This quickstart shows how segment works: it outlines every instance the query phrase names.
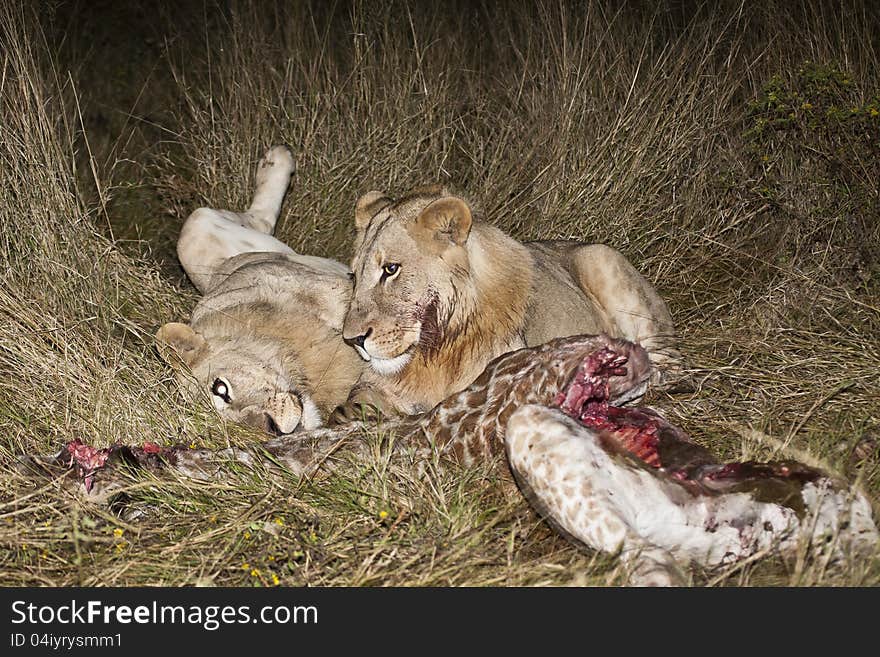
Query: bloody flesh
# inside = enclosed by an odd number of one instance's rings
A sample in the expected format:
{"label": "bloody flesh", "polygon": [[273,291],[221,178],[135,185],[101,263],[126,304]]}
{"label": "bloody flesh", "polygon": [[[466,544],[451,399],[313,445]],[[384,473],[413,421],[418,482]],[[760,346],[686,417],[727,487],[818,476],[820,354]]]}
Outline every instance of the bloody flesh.
{"label": "bloody flesh", "polygon": [[556,396],[554,405],[584,426],[599,433],[617,447],[636,457],[647,466],[660,470],[695,494],[712,494],[722,492],[747,492],[760,501],[770,501],[792,507],[799,513],[804,512],[800,494],[801,486],[822,476],[820,471],[795,461],[778,461],[763,463],[753,461],[722,463],[708,450],[696,444],[680,429],[649,408],[617,407],[609,403],[609,378],[626,374],[626,357],[606,347],[592,353],[581,363],[570,383]]}
{"label": "bloody flesh", "polygon": [[660,419],[636,409],[621,408],[610,405],[609,379],[613,376],[625,376],[627,358],[605,347],[590,354],[577,370],[570,384],[556,396],[555,403],[563,412],[577,420],[584,426],[611,435],[619,446],[653,467],[662,467],[659,450]]}
{"label": "bloody flesh", "polygon": [[85,444],[77,439],[72,441],[67,444],[67,450],[71,457],[71,462],[78,467],[83,478],[87,493],[91,490],[94,479],[94,473],[105,465],[110,453],[110,449],[106,449],[96,448]]}

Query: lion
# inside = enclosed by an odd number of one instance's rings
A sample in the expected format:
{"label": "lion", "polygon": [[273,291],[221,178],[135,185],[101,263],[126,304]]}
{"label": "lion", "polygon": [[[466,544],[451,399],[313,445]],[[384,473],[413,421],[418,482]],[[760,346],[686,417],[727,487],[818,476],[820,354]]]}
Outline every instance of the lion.
{"label": "lion", "polygon": [[178,369],[178,379],[186,397],[208,392],[221,417],[278,435],[322,426],[333,409],[346,400],[365,368],[359,356],[342,341],[342,324],[352,293],[348,267],[335,260],[299,254],[273,236],[284,196],[294,170],[293,156],[286,146],[274,146],[258,162],[254,199],[245,213],[202,207],[188,216],[177,243],[178,258],[191,281],[202,294],[188,324],[174,322],[163,325],[155,335],[163,357],[173,365],[180,361],[187,367]]}
{"label": "lion", "polygon": [[344,319],[343,340],[354,347],[371,369],[348,403],[349,410],[369,402],[385,414],[422,412],[469,385],[495,356],[569,335],[603,333],[641,343],[650,354],[655,385],[679,369],[673,322],[665,302],[620,252],[606,245],[566,241],[519,242],[475,215],[470,202],[441,186],[423,187],[395,200],[379,190],[368,192],[357,201],[355,212],[356,235],[351,266],[354,287],[351,303]]}

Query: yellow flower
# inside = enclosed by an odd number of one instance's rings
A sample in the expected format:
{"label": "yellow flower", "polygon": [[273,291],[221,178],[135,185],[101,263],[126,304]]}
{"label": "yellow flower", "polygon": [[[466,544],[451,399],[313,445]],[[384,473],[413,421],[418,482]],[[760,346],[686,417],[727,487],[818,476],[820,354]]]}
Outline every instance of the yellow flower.
{"label": "yellow flower", "polygon": [[388,516],[389,514],[387,510],[381,510],[379,513],[379,517],[381,520],[385,520]]}
{"label": "yellow flower", "polygon": [[245,531],[243,536],[244,536],[245,539],[249,539],[251,538],[251,534],[249,531]]}
{"label": "yellow flower", "polygon": [[250,575],[253,577],[259,577],[260,575],[260,570],[256,568],[255,568],[251,570]]}
{"label": "yellow flower", "polygon": [[242,564],[242,569],[244,570],[248,570],[250,569],[250,565],[246,562]]}
{"label": "yellow flower", "polygon": [[189,448],[190,449],[194,449],[196,448],[196,444],[194,441],[190,443]]}
{"label": "yellow flower", "polygon": [[121,528],[115,528],[113,531],[113,535],[118,538],[118,537],[122,537],[125,531]]}
{"label": "yellow flower", "polygon": [[269,561],[275,561],[275,556],[273,555],[269,555],[268,558]]}
{"label": "yellow flower", "polygon": [[280,584],[280,580],[278,576],[277,575],[273,573],[272,576],[272,581],[274,586],[278,586]]}
{"label": "yellow flower", "polygon": [[280,518],[275,518],[274,521],[275,524],[279,526],[284,526],[284,523],[282,519]]}

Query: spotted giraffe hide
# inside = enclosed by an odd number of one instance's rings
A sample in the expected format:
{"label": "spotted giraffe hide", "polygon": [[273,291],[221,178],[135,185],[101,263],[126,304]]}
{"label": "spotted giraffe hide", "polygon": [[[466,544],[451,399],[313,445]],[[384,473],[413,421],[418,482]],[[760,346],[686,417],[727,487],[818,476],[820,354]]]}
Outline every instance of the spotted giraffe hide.
{"label": "spotted giraffe hide", "polygon": [[[722,463],[651,409],[623,406],[642,397],[652,373],[646,350],[630,342],[597,335],[557,339],[537,347],[510,352],[494,360],[471,386],[439,403],[431,412],[384,424],[382,434],[393,438],[393,449],[422,459],[438,454],[466,466],[503,453],[524,495],[549,523],[575,542],[596,550],[620,554],[630,570],[631,584],[669,585],[687,581],[681,568],[691,561],[710,568],[773,552],[791,553],[805,541],[822,547],[833,560],[876,550],[878,535],[867,498],[827,474],[793,461],[766,463]],[[199,478],[222,477],[229,462],[285,470],[304,477],[333,466],[336,452],[367,458],[370,444],[363,426],[353,425],[335,429],[318,429],[275,438],[257,446],[216,451],[152,445],[94,448],[75,440],[50,459],[22,458],[23,470],[65,471],[67,482],[94,500],[106,500],[125,487],[125,466]]]}

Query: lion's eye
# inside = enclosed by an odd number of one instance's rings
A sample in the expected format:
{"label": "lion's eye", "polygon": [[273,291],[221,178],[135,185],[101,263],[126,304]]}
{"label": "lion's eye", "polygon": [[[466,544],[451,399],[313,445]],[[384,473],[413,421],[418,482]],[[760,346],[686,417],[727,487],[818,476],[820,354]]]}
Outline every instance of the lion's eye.
{"label": "lion's eye", "polygon": [[388,279],[392,278],[398,274],[401,267],[399,263],[388,263],[382,266],[382,279]]}
{"label": "lion's eye", "polygon": [[213,383],[211,389],[212,394],[222,399],[225,403],[229,404],[231,400],[229,392],[229,386],[227,382],[220,378],[216,378]]}

